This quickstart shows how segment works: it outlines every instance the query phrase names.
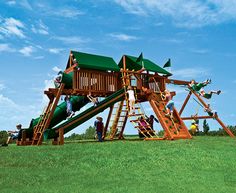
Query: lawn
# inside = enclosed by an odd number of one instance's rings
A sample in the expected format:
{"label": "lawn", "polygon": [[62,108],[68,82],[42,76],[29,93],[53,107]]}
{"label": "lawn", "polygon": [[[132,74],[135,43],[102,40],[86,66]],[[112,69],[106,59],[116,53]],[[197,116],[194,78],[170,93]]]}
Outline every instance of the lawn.
{"label": "lawn", "polygon": [[191,140],[161,141],[145,141],[129,140],[98,143],[96,142],[68,143],[63,146],[44,145],[39,147],[31,146],[18,147],[14,144],[7,147],[0,147],[0,192],[3,193],[45,193],[57,192],[64,193],[88,193],[130,193],[183,192],[204,192],[209,193],[214,192],[231,193],[236,192],[236,140],[228,137],[195,137]]}

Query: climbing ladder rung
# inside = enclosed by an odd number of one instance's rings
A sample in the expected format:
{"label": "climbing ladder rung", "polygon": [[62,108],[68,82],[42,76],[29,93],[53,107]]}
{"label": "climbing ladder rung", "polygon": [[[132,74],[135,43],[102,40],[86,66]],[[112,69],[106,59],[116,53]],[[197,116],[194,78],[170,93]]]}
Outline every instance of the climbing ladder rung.
{"label": "climbing ladder rung", "polygon": [[137,126],[133,126],[136,128],[142,128],[140,129],[145,128],[151,129],[150,125],[142,126],[143,125],[139,125]]}
{"label": "climbing ladder rung", "polygon": [[130,117],[139,116],[144,116],[144,114],[129,114],[128,116]]}

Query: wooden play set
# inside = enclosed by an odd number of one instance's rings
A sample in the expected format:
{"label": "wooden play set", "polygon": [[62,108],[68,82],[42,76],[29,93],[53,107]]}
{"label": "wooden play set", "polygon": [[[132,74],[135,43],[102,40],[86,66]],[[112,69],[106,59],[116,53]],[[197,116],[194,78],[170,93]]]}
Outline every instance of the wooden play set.
{"label": "wooden play set", "polygon": [[[71,50],[65,71],[61,73],[61,80],[58,88],[51,88],[44,92],[49,97],[49,102],[41,116],[31,121],[29,128],[22,130],[22,139],[16,142],[19,145],[41,145],[44,138],[53,140],[53,144],[64,144],[64,134],[79,126],[81,124],[108,108],[109,112],[107,117],[103,134],[103,138],[115,139],[113,138],[124,139],[123,135],[128,119],[144,138],[144,140],[155,140],[166,139],[170,140],[179,139],[191,139],[192,137],[183,121],[193,119],[193,117],[181,117],[183,111],[191,96],[195,95],[203,107],[208,107],[200,95],[188,87],[190,81],[185,81],[170,79],[171,73],[157,65],[151,61],[142,57],[142,53],[139,58],[123,54],[118,66],[112,58],[108,57],[72,51]],[[165,107],[167,102],[163,97],[163,93],[166,89],[166,84],[184,85],[189,88],[189,92],[179,112],[174,107],[173,116],[166,116],[166,111]],[[78,111],[84,106],[90,102],[87,97],[88,94],[93,97],[100,97],[105,98],[97,105],[91,107],[67,120],[66,106],[65,102],[58,104],[59,100],[62,95],[70,95],[73,111]],[[160,137],[147,121],[145,125],[140,124],[140,116],[145,120],[147,119],[140,103],[147,101],[149,102],[152,109],[164,131],[164,136]],[[132,86],[135,92],[136,101],[135,102],[135,113],[129,113],[127,90],[127,86]],[[215,119],[231,137],[235,137],[232,133],[224,124],[216,114],[212,116],[195,116],[194,119]],[[172,97],[177,93],[171,92]]]}

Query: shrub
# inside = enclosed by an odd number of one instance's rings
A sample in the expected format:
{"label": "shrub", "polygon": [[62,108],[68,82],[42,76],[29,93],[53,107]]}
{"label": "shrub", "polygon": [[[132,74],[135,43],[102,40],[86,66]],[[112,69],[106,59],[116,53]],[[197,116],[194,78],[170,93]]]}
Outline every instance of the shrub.
{"label": "shrub", "polygon": [[0,144],[2,144],[6,143],[8,136],[8,135],[7,131],[0,131]]}

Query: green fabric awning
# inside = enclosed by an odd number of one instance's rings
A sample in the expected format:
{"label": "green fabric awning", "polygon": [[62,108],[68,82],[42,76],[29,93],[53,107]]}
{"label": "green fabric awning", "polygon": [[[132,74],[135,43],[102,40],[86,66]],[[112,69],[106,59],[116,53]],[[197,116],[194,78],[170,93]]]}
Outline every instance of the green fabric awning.
{"label": "green fabric awning", "polygon": [[116,63],[113,59],[114,58],[102,56],[98,55],[96,55],[85,53],[73,51],[70,52],[74,55],[74,57],[78,63],[78,67],[80,68],[97,70],[106,71],[108,70],[113,71],[119,72],[120,70],[120,69]]}
{"label": "green fabric awning", "polygon": [[[166,70],[149,60],[148,59],[144,59],[140,61],[137,62],[138,57],[131,56],[127,55],[125,55],[126,67],[126,68],[130,70],[134,70],[136,71],[141,69],[142,67],[142,61],[144,65],[144,67],[147,71],[154,72],[155,72],[169,76],[173,75],[172,74]],[[121,68],[123,68],[123,59],[122,57],[118,65]]]}

